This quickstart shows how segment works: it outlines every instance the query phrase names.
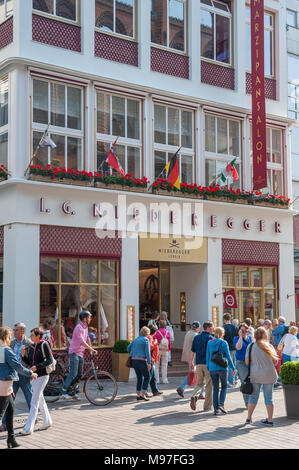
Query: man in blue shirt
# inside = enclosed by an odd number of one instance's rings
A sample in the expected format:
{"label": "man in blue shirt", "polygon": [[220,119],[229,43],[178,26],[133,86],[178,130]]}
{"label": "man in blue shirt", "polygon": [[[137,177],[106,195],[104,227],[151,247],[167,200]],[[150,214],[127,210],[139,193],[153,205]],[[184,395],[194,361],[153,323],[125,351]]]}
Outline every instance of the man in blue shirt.
{"label": "man in blue shirt", "polygon": [[196,411],[196,403],[200,392],[205,383],[206,385],[206,389],[204,405],[204,411],[209,411],[212,407],[212,381],[208,370],[206,364],[206,353],[208,341],[209,341],[213,338],[212,334],[214,330],[214,326],[212,322],[208,321],[203,324],[203,332],[195,336],[192,345],[191,351],[190,369],[193,370],[194,368],[194,359],[195,359],[197,378],[197,383],[190,401],[190,406],[192,410]]}
{"label": "man in blue shirt", "polygon": [[286,320],[284,317],[280,316],[278,320],[279,322],[279,323],[278,327],[273,330],[272,333],[272,334],[274,338],[274,342],[275,342],[274,346],[277,347],[281,340],[283,336],[286,332],[286,327],[285,322],[286,324]]}
{"label": "man in blue shirt", "polygon": [[[21,350],[24,345],[25,349],[29,349],[31,343],[33,342],[25,336],[26,326],[24,323],[16,323],[13,328],[14,338],[10,345],[16,355],[19,362],[22,363]],[[23,392],[29,409],[30,411],[30,406],[32,395],[32,389],[31,380],[29,377],[19,374],[19,380],[13,382],[13,391],[15,397],[20,387]],[[6,431],[6,415],[4,415],[2,421],[2,426],[0,426],[0,431]],[[22,364],[27,367],[24,363]]]}
{"label": "man in blue shirt", "polygon": [[[248,332],[249,326],[245,323],[241,323],[239,327],[238,336],[234,338],[233,343],[236,349],[236,365],[239,377],[241,382],[244,383],[248,375],[248,367],[245,362],[246,353],[247,347],[251,344],[252,340]],[[243,397],[246,409],[248,405],[249,395],[243,393]]]}

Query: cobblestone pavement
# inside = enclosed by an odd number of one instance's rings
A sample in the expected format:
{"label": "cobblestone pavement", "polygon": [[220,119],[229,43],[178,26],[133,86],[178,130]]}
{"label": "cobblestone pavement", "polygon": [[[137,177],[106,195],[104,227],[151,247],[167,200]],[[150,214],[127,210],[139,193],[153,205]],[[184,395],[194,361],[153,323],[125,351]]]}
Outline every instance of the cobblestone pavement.
{"label": "cobblestone pavement", "polygon": [[[203,412],[202,400],[198,401],[197,410],[192,412],[189,403],[192,388],[187,389],[184,399],[180,398],[175,390],[181,380],[177,377],[169,379],[169,385],[160,385],[160,390],[164,392],[162,396],[153,398],[148,402],[136,402],[135,383],[119,383],[119,394],[113,403],[105,407],[96,407],[88,403],[82,394],[82,402],[58,402],[48,406],[53,420],[53,426],[45,431],[38,431],[42,421],[36,424],[36,432],[29,436],[17,436],[18,441],[21,445],[20,449],[123,449],[244,449],[274,449],[278,448],[299,449],[299,420],[286,419],[283,392],[281,388],[275,390],[274,395],[275,409],[274,420],[275,428],[265,428],[259,421],[266,417],[265,407],[261,396],[253,417],[253,424],[244,426],[246,415],[241,394],[238,389],[229,389],[226,401],[227,415],[214,416],[212,412]],[[22,429],[27,416],[26,407],[21,390],[17,396],[15,423],[16,433]],[[0,432],[0,450],[6,447],[6,435]]]}

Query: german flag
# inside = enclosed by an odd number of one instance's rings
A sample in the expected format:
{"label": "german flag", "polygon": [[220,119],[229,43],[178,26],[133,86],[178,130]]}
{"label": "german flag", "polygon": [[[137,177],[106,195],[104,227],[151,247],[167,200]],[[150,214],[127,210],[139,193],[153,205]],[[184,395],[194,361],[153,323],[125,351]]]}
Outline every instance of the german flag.
{"label": "german flag", "polygon": [[172,184],[178,189],[180,189],[179,168],[177,155],[179,150],[173,155],[173,156],[168,164],[166,165],[164,170],[165,170],[167,175],[166,180]]}

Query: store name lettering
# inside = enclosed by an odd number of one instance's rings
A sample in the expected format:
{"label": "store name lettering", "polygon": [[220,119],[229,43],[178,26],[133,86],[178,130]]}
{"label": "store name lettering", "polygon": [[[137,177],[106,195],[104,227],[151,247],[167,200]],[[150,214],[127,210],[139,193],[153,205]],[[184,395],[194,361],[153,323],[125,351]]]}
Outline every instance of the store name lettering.
{"label": "store name lettering", "polygon": [[[226,220],[226,225],[229,230],[234,229],[236,225],[233,217],[228,217]],[[244,219],[242,223],[243,225],[244,230],[249,231],[253,228],[253,226],[252,222],[248,219]],[[260,232],[264,232],[266,228],[266,222],[263,220],[259,220],[257,225],[259,233]],[[218,223],[216,215],[212,215],[210,218],[210,227],[213,228],[217,227]],[[275,221],[273,226],[275,234],[276,233],[281,233],[281,226],[279,222]]]}

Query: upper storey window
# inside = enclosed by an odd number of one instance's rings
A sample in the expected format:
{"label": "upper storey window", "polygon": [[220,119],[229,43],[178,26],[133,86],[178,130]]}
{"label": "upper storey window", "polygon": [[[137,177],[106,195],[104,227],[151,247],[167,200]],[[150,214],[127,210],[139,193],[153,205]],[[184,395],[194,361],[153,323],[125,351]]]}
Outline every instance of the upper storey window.
{"label": "upper storey window", "polygon": [[103,31],[114,33],[132,38],[136,37],[135,36],[135,0],[95,0],[95,26]]}
{"label": "upper storey window", "polygon": [[68,20],[76,22],[78,21],[78,0],[33,0],[33,9],[59,18]]}
{"label": "upper storey window", "polygon": [[0,82],[0,165],[7,167],[8,161],[7,163],[8,145],[8,79]]}
{"label": "upper storey window", "polygon": [[0,0],[0,22],[2,22],[6,20],[7,18],[13,14],[13,0]]}
{"label": "upper storey window", "polygon": [[[265,75],[270,76],[274,76],[274,15],[269,13],[265,12],[264,17],[264,57]],[[246,43],[247,62],[246,67],[248,71],[251,71],[251,19],[250,8],[246,7]]]}
{"label": "upper storey window", "polygon": [[214,0],[201,0],[201,56],[204,58],[220,62],[227,64],[231,64],[231,45],[232,39],[231,12],[228,3]]}
{"label": "upper storey window", "polygon": [[151,42],[172,49],[183,52],[186,52],[186,0],[151,0]]}

